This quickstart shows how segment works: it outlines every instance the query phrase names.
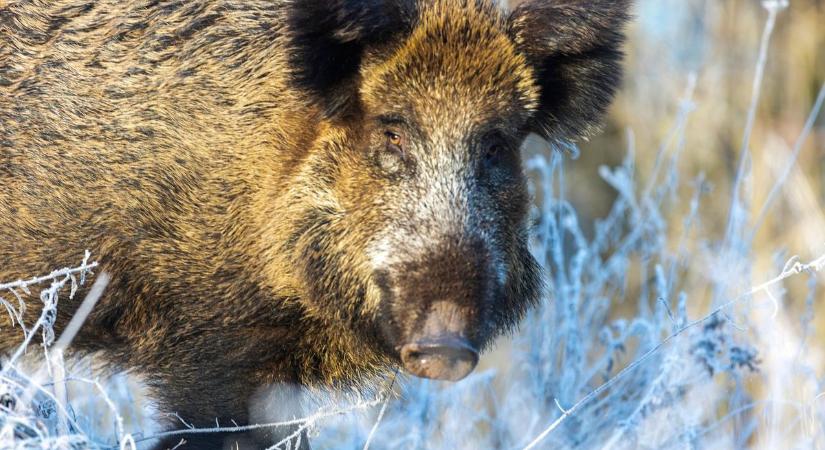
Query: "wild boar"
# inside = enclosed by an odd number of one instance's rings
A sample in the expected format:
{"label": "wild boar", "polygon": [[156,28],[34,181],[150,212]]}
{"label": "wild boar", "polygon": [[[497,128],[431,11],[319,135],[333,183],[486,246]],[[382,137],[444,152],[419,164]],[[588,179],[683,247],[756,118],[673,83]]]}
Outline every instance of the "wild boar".
{"label": "wild boar", "polygon": [[[513,328],[541,293],[542,272],[528,250],[528,194],[518,149],[531,131],[549,140],[572,140],[593,131],[620,81],[622,28],[628,17],[629,0],[528,0],[509,12],[488,0],[54,0],[47,2],[12,0],[0,5],[0,280],[15,279],[73,263],[88,248],[113,280],[73,343],[73,352],[100,352],[113,368],[132,370],[146,379],[160,407],[202,427],[254,421],[249,403],[260,387],[279,383],[346,388],[369,385],[399,367],[416,376],[456,381],[466,376],[495,337]],[[19,345],[19,335],[7,319],[0,319],[0,351]],[[187,448],[222,448],[223,435],[189,435]],[[79,301],[61,303],[55,329],[59,332],[72,316]],[[266,446],[270,436],[243,437],[250,447]],[[30,306],[25,320],[34,321],[40,311]]]}

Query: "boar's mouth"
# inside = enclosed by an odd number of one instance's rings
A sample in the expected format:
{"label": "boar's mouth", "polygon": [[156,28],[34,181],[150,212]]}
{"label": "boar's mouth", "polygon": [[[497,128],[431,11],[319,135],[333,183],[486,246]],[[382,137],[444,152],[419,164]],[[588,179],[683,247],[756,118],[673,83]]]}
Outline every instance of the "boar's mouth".
{"label": "boar's mouth", "polygon": [[467,329],[467,316],[465,308],[460,308],[450,302],[437,302],[430,309],[425,318],[423,325],[414,333],[400,349],[400,354],[403,367],[413,375],[424,378],[452,381],[457,381],[462,379],[472,372],[478,362],[479,356],[478,351],[465,336]]}

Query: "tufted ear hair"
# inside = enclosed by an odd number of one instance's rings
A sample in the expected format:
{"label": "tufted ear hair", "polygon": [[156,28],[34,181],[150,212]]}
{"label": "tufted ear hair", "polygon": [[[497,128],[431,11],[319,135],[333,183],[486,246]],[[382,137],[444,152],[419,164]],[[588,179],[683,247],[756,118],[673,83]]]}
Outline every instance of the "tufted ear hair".
{"label": "tufted ear hair", "polygon": [[508,31],[516,46],[534,68],[540,92],[540,104],[531,129],[549,140],[571,140],[586,136],[596,128],[603,114],[611,101],[620,82],[622,73],[620,62],[623,56],[621,48],[624,41],[623,27],[629,18],[630,0],[527,0],[512,11],[508,18]]}
{"label": "tufted ear hair", "polygon": [[355,83],[362,58],[368,49],[387,43],[409,31],[414,18],[414,2],[410,0],[293,0],[287,9],[287,36],[290,41],[289,58],[293,80],[299,88],[306,89],[323,108],[329,116],[347,103],[357,91]]}

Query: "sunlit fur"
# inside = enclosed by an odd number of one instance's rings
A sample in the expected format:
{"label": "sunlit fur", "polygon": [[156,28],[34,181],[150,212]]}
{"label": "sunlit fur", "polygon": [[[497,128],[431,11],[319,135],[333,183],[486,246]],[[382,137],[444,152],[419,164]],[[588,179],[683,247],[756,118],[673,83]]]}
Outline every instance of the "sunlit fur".
{"label": "sunlit fur", "polygon": [[[467,333],[480,348],[514,325],[538,296],[541,283],[537,265],[527,251],[528,199],[517,148],[529,131],[554,139],[573,139],[594,126],[619,81],[620,27],[626,16],[626,1],[529,1],[510,15],[484,1],[174,1],[170,2],[53,0],[48,2],[10,1],[0,7],[0,280],[15,279],[77,262],[88,248],[113,281],[73,344],[76,352],[102,351],[113,367],[138,371],[159,396],[159,405],[197,425],[248,420],[247,401],[260,386],[281,383],[334,386],[366,386],[398,365],[397,348],[433,303],[446,299],[463,307],[473,326]],[[404,154],[386,163],[383,116],[403,118]],[[483,162],[490,132],[505,142],[500,168]],[[0,350],[14,347],[20,335],[0,318]],[[78,304],[66,301],[60,305],[57,330],[66,324]],[[37,299],[29,297],[28,324],[38,316]],[[215,445],[213,437],[191,444],[203,449]]]}

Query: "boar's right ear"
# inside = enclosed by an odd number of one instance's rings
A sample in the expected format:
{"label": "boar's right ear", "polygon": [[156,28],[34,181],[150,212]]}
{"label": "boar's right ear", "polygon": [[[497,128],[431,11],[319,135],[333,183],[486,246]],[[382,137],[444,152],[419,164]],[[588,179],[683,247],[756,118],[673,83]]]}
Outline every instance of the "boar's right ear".
{"label": "boar's right ear", "polygon": [[354,83],[365,51],[370,47],[385,43],[408,30],[412,21],[414,3],[409,0],[294,0],[287,5],[287,35],[291,45],[288,51],[293,80],[299,88],[304,89],[323,107],[327,115],[332,115],[349,101],[355,95],[357,88]]}
{"label": "boar's right ear", "polygon": [[539,108],[530,129],[550,140],[572,140],[589,134],[597,125],[613,97],[621,79],[622,46],[624,39],[623,28],[628,18],[632,0],[526,0],[511,12],[508,19],[509,33],[517,48],[534,68],[537,84],[541,91]]}

